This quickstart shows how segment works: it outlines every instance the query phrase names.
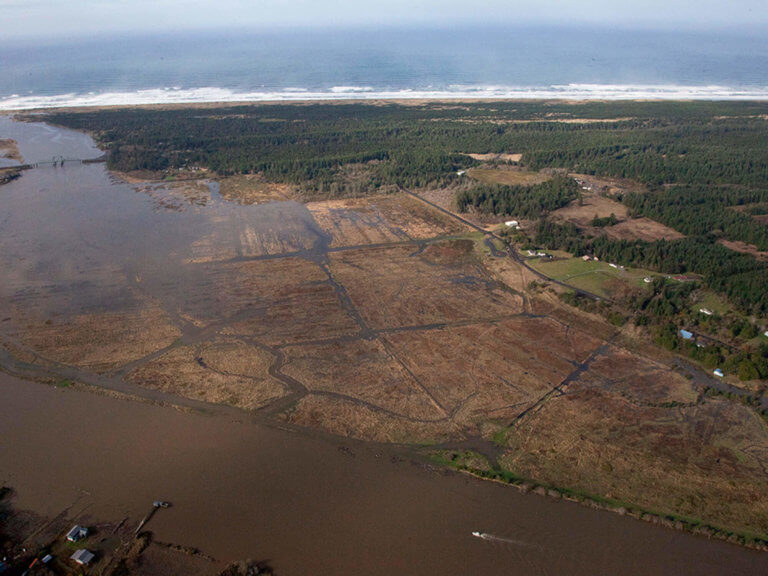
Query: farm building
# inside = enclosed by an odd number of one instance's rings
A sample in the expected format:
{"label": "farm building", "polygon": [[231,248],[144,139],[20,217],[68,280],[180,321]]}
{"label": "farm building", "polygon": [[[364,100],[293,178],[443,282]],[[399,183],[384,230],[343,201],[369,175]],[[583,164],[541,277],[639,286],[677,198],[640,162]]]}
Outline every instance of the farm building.
{"label": "farm building", "polygon": [[693,333],[689,331],[682,329],[678,332],[682,338],[686,340],[691,340],[693,337]]}
{"label": "farm building", "polygon": [[70,558],[78,564],[82,565],[86,565],[90,563],[95,557],[95,555],[86,549],[78,549]]}
{"label": "farm building", "polygon": [[74,542],[78,541],[87,536],[88,532],[88,529],[79,525],[74,525],[71,529],[66,536],[67,540]]}

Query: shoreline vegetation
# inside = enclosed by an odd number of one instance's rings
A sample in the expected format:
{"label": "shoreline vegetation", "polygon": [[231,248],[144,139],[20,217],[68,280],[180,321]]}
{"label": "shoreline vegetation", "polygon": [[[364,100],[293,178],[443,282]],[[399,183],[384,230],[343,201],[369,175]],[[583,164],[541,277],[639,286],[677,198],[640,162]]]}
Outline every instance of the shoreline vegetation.
{"label": "shoreline vegetation", "polygon": [[611,512],[645,522],[692,534],[721,540],[763,552],[768,552],[768,534],[755,534],[724,529],[698,519],[646,509],[633,503],[539,482],[535,480],[518,476],[508,471],[497,468],[479,469],[461,461],[465,459],[476,460],[482,455],[455,451],[443,451],[442,453],[432,454],[429,459],[437,464],[480,479],[496,482],[516,488],[523,493],[534,494],[556,500],[564,500],[580,504],[590,508]]}
{"label": "shoreline vegetation", "polygon": [[[513,443],[505,435],[528,417],[557,432],[575,409],[590,411],[566,440],[597,445],[616,441],[618,452],[601,472],[603,478],[623,479],[609,464],[630,450],[640,468],[660,450],[699,482],[699,488],[674,485],[679,503],[653,492],[654,507],[632,504],[632,498],[613,499],[607,482],[594,489],[570,488],[558,464],[569,456],[564,446],[526,453],[548,473],[518,476],[497,463],[471,464],[479,456],[454,450],[430,456],[444,466],[555,498],[564,498],[657,524],[766,551],[768,547],[768,517],[758,511],[748,521],[756,530],[726,528],[736,511],[717,522],[706,498],[738,498],[739,481],[765,502],[762,447],[767,445],[768,326],[768,265],[755,255],[729,249],[729,241],[768,251],[768,232],[760,218],[768,211],[768,152],[760,145],[768,135],[768,102],[560,102],[470,100],[466,101],[293,103],[159,106],[46,111],[45,121],[91,133],[107,153],[108,168],[134,184],[210,180],[219,182],[224,200],[251,205],[294,198],[303,201],[335,252],[325,273],[363,335],[375,335],[374,344],[359,343],[347,325],[316,343],[304,344],[293,335],[264,345],[260,334],[236,345],[250,354],[254,340],[273,356],[268,374],[290,384],[275,413],[291,426],[319,427],[330,434],[412,445],[447,443],[458,434],[478,434],[510,457],[537,432],[530,426]],[[197,372],[215,365],[223,380],[233,375],[207,359],[207,349],[179,348],[131,374],[140,387],[159,376],[170,393],[189,385],[174,380],[180,362],[194,361]],[[391,380],[408,379],[425,395],[417,407],[357,385],[342,365],[363,360],[366,371],[382,365]],[[503,374],[523,397],[451,381],[432,360],[454,358],[477,357],[484,385]],[[455,291],[460,284],[489,287],[477,309],[435,312],[419,301],[412,310],[400,303],[401,291],[423,299],[424,290],[453,302],[473,300]],[[525,350],[537,365],[521,356],[506,364],[480,355],[483,346],[490,350]],[[688,444],[696,429],[725,414],[724,423],[711,433],[716,441]],[[408,330],[434,330],[435,343],[424,343]],[[673,370],[675,356],[688,359],[700,369]],[[637,432],[616,433],[620,413]],[[390,284],[397,277],[417,278],[413,287]],[[246,321],[230,331],[238,336],[254,327]],[[724,483],[700,488],[710,473]],[[749,420],[751,428],[737,439],[734,430]],[[440,284],[446,268],[460,279]],[[717,367],[726,370],[723,379],[705,375]],[[710,520],[679,511],[699,508]],[[488,333],[470,327],[481,316]],[[471,405],[473,395],[489,394],[482,404]],[[686,468],[690,455],[698,469]],[[571,329],[583,340],[574,344]],[[204,112],[190,117],[190,107]]]}

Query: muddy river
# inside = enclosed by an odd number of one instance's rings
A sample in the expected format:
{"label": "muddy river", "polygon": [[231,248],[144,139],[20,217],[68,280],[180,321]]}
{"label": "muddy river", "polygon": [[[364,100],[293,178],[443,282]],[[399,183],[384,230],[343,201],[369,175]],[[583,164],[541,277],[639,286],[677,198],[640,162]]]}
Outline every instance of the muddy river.
{"label": "muddy river", "polygon": [[[207,414],[112,398],[77,389],[46,386],[0,373],[0,482],[16,488],[15,505],[49,517],[68,509],[71,517],[138,522],[154,499],[172,500],[173,506],[152,518],[150,528],[159,540],[196,547],[224,562],[242,558],[268,559],[280,575],[439,574],[764,574],[768,569],[768,555],[576,505],[521,493],[515,489],[426,466],[402,449],[349,441],[283,429],[236,410],[213,409]],[[84,164],[74,161],[101,155],[87,136],[38,124],[20,124],[0,115],[0,138],[14,138],[27,164],[65,157],[64,165],[41,164],[0,189],[0,332],[11,332],[21,316],[60,317],[106,308],[131,308],[133,284],[140,284],[144,295],[175,307],[168,299],[195,299],[199,277],[190,277],[185,262],[227,257],[234,259],[290,249],[318,258],[327,242],[301,204],[285,202],[246,207],[222,201],[213,185],[205,192],[169,192],[161,185],[136,188],[110,177],[103,164]],[[247,230],[270,230],[270,245],[254,245]],[[493,535],[489,540],[472,537],[475,530]]]}

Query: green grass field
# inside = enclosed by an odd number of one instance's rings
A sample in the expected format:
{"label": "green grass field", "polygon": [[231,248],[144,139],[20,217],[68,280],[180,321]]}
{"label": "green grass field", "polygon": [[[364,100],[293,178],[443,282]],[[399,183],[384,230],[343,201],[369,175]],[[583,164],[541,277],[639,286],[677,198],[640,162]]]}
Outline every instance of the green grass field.
{"label": "green grass field", "polygon": [[712,292],[707,291],[704,294],[702,299],[698,302],[691,306],[691,313],[698,313],[700,308],[705,308],[710,310],[713,312],[722,316],[733,311],[732,307],[725,300],[725,299]]}
{"label": "green grass field", "polygon": [[626,268],[624,270],[612,267],[606,262],[585,261],[580,258],[567,258],[550,261],[541,259],[530,260],[529,264],[538,271],[556,280],[577,288],[608,298],[612,297],[610,285],[618,281],[636,286],[646,286],[644,278],[659,275],[646,270]]}

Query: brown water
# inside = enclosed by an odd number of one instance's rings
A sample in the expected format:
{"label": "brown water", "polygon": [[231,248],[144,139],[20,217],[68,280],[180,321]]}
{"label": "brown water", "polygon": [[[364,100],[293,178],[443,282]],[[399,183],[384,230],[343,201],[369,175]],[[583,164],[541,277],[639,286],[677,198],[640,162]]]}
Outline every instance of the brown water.
{"label": "brown water", "polygon": [[[235,410],[214,410],[207,416],[26,382],[0,373],[0,480],[17,488],[17,506],[51,516],[71,506],[71,514],[116,521],[128,515],[136,524],[154,499],[170,499],[174,506],[155,516],[150,526],[159,540],[197,547],[223,561],[249,557],[270,560],[280,575],[327,574],[756,574],[768,571],[768,555],[664,529],[612,514],[517,492],[511,488],[425,467],[397,449],[327,439],[266,426]],[[16,323],[19,311],[44,317],[131,308],[137,288],[169,309],[195,309],[199,288],[207,283],[207,266],[189,267],[187,261],[269,255],[271,250],[294,251],[321,261],[328,242],[304,207],[292,201],[247,207],[222,202],[214,188],[201,202],[174,195],[161,186],[140,190],[112,179],[102,164],[65,163],[64,168],[39,167],[0,189],[0,328]],[[0,137],[16,138],[26,161],[43,161],[53,156],[92,158],[100,154],[87,136],[38,124],[17,124],[0,115]],[[251,242],[253,229],[271,239],[267,245]],[[470,536],[475,529],[495,536],[485,541]],[[228,301],[216,304],[227,311]]]}
{"label": "brown water", "polygon": [[[72,512],[115,521],[127,516],[136,524],[155,498],[172,500],[173,507],[155,516],[149,527],[159,539],[198,547],[221,560],[249,557],[270,559],[282,575],[319,574],[756,574],[768,571],[768,555],[716,541],[711,541],[575,505],[520,493],[511,488],[461,475],[425,469],[387,449],[370,445],[348,444],[355,456],[338,449],[340,445],[225,417],[198,415],[66,389],[57,389],[0,375],[0,466],[2,480],[18,487],[17,505],[52,515],[75,503]],[[499,540],[481,540],[470,535],[474,529],[495,535]]]}

